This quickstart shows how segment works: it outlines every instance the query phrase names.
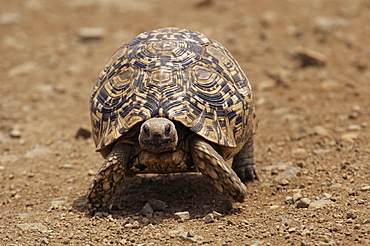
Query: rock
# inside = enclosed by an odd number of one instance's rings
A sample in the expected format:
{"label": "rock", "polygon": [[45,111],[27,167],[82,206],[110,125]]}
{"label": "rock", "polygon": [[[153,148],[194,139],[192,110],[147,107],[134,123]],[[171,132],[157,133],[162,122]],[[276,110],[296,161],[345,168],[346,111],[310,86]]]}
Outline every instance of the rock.
{"label": "rock", "polygon": [[20,126],[17,126],[17,125],[13,127],[10,132],[10,136],[13,138],[20,138],[22,134]]}
{"label": "rock", "polygon": [[329,199],[333,196],[330,194],[326,193],[322,193],[321,197],[324,198]]}
{"label": "rock", "polygon": [[36,69],[37,68],[36,63],[32,62],[30,62],[14,67],[8,71],[8,76],[10,77],[14,77],[22,75],[25,75],[34,72]]}
{"label": "rock", "polygon": [[294,202],[293,197],[289,196],[286,196],[285,199],[285,203],[288,204],[294,204]]}
{"label": "rock", "polygon": [[283,171],[288,170],[286,169],[290,167],[294,164],[292,162],[288,162],[282,163],[284,162],[279,162],[274,165],[267,166],[262,168],[261,170],[264,171],[272,171],[276,170],[279,171]]}
{"label": "rock", "polygon": [[291,219],[287,217],[282,216],[278,216],[277,218],[276,216],[276,220],[279,222],[283,222],[281,223],[284,224],[286,226],[290,224],[291,223]]}
{"label": "rock", "polygon": [[328,130],[325,128],[321,126],[315,126],[314,129],[315,134],[319,135],[320,136],[328,136],[329,134]]}
{"label": "rock", "polygon": [[299,208],[308,208],[310,206],[311,202],[312,201],[308,198],[302,198],[297,202],[296,207]]}
{"label": "rock", "polygon": [[20,23],[22,19],[22,15],[18,13],[5,13],[1,15],[0,20],[0,24],[15,24]]}
{"label": "rock", "polygon": [[83,139],[87,139],[91,137],[91,132],[89,130],[82,128],[80,128],[77,132],[75,138],[78,139],[82,138]]}
{"label": "rock", "polygon": [[0,156],[0,164],[4,164],[5,165],[14,163],[18,161],[19,160],[18,156],[14,155],[2,155],[4,156]]}
{"label": "rock", "polygon": [[214,215],[211,213],[208,214],[203,218],[206,224],[207,223],[211,223],[215,221]]}
{"label": "rock", "polygon": [[293,196],[293,201],[294,203],[300,200],[303,196],[302,194],[298,192],[299,193],[295,193]]}
{"label": "rock", "polygon": [[39,156],[41,156],[47,154],[52,153],[52,151],[50,149],[41,147],[38,145],[36,146],[31,150],[27,151],[25,155],[26,158],[33,158]]}
{"label": "rock", "polygon": [[362,186],[360,189],[360,191],[370,191],[370,185],[365,185],[367,186]]}
{"label": "rock", "polygon": [[105,29],[103,28],[85,27],[83,27],[78,30],[78,34],[77,34],[80,39],[84,41],[97,40],[98,40],[102,39],[105,35]]}
{"label": "rock", "polygon": [[147,202],[141,210],[140,213],[144,216],[148,217],[152,217],[154,212],[154,211],[149,202]]}
{"label": "rock", "polygon": [[341,135],[341,139],[352,143],[358,138],[359,133],[355,132],[348,132],[350,133],[345,133]]}
{"label": "rock", "polygon": [[137,229],[141,226],[140,225],[138,221],[134,221],[132,225],[132,229]]}
{"label": "rock", "polygon": [[333,204],[334,202],[330,200],[319,200],[317,201],[312,202],[309,204],[309,208],[316,209],[320,208]]}
{"label": "rock", "polygon": [[300,49],[295,52],[294,57],[300,61],[301,63],[301,67],[312,66],[324,66],[326,63],[326,56],[323,54],[319,52],[309,49],[305,49],[307,48],[303,49]]}
{"label": "rock", "polygon": [[189,220],[190,218],[190,213],[187,211],[183,212],[176,212],[174,215],[175,218],[181,220]]}
{"label": "rock", "polygon": [[222,214],[219,213],[215,211],[212,212],[214,219],[218,219],[222,217]]}
{"label": "rock", "polygon": [[26,223],[22,224],[18,224],[15,226],[23,231],[36,231],[45,232],[47,231],[47,227],[45,226],[41,223]]}
{"label": "rock", "polygon": [[279,183],[286,183],[287,180],[289,184],[289,180],[295,177],[299,172],[299,171],[296,167],[290,166],[282,173],[276,176],[274,180]]}
{"label": "rock", "polygon": [[148,201],[150,202],[149,203],[150,205],[154,211],[164,211],[165,207],[167,206],[165,202],[164,202],[160,200],[152,199]]}
{"label": "rock", "polygon": [[322,32],[325,33],[329,33],[333,31],[333,29],[338,27],[347,25],[348,23],[348,21],[342,18],[335,17],[319,16],[317,17],[315,17],[313,21],[316,31]]}
{"label": "rock", "polygon": [[356,219],[357,217],[357,212],[353,209],[349,209],[346,213],[346,218],[349,219]]}

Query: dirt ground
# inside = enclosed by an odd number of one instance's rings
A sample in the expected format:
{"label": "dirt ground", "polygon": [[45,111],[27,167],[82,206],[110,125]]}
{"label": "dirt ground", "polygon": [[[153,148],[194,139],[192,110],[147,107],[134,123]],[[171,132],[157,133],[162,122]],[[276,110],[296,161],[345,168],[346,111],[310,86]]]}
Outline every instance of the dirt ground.
{"label": "dirt ground", "polygon": [[[104,0],[51,1],[47,0],[12,0],[1,4],[0,17],[0,75],[0,245],[265,245],[370,245],[370,38],[370,2],[366,0],[351,1],[343,0],[280,1],[196,0],[187,1],[147,0],[132,1]],[[199,31],[220,42],[230,50],[246,73],[254,90],[257,112],[260,122],[255,141],[255,154],[261,181],[248,184],[249,196],[244,203],[234,203],[231,208],[227,208],[227,199],[219,193],[198,174],[136,176],[127,180],[116,195],[114,204],[118,209],[111,214],[99,213],[93,217],[89,216],[84,201],[87,187],[103,161],[100,155],[94,152],[94,142],[84,134],[76,139],[79,128],[91,131],[88,102],[95,80],[113,52],[141,32],[167,26],[175,26]],[[153,199],[163,207],[145,217],[141,212],[145,204]],[[190,218],[177,219],[176,212],[189,212]]]}

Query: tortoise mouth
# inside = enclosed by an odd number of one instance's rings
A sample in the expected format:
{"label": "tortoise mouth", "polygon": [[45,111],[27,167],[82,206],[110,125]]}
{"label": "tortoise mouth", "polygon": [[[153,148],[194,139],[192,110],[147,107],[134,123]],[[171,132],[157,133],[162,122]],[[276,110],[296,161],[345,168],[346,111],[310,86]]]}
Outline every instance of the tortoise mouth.
{"label": "tortoise mouth", "polygon": [[142,148],[151,152],[159,153],[168,151],[175,150],[176,145],[174,145],[174,141],[173,141],[170,139],[165,140],[161,139],[163,140],[147,140],[140,142]]}

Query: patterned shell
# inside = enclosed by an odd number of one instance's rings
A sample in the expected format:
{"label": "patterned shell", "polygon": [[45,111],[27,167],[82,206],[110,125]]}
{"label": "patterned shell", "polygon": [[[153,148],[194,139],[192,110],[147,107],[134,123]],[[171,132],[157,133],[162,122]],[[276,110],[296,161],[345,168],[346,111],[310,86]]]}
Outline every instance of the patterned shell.
{"label": "patterned shell", "polygon": [[136,124],[153,117],[163,117],[180,122],[185,126],[206,139],[217,144],[232,147],[244,142],[249,135],[254,133],[256,125],[251,87],[245,75],[230,53],[219,43],[198,32],[175,28],[165,28],[143,33],[118,49],[101,73],[95,84],[90,102],[91,110],[91,117],[94,140],[98,151],[109,145],[127,132]]}

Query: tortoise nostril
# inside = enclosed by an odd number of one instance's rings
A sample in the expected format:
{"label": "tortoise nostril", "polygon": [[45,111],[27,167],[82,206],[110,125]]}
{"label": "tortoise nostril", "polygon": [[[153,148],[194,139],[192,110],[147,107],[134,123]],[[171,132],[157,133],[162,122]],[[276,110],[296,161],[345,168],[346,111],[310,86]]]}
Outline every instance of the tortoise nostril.
{"label": "tortoise nostril", "polygon": [[168,123],[165,127],[165,136],[169,137],[168,136],[170,135],[171,131],[171,125],[169,124]]}

